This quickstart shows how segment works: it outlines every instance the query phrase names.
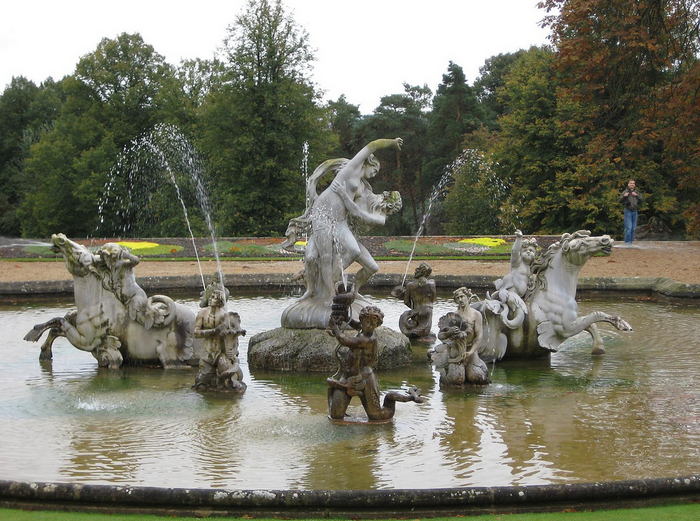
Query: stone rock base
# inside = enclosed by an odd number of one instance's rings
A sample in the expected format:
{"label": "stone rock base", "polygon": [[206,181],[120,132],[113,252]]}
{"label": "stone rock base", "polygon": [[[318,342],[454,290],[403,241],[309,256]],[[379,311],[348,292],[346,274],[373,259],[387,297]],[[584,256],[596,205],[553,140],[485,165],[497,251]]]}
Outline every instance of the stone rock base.
{"label": "stone rock base", "polygon": [[[323,329],[298,329],[278,328],[251,336],[248,347],[247,358],[248,366],[252,369],[335,373],[339,364],[333,353],[338,344],[335,338]],[[374,366],[375,370],[379,371],[408,366],[413,358],[409,340],[405,335],[385,327],[379,327],[377,333],[379,342],[378,351],[378,359]],[[352,334],[352,330],[348,330],[348,334]]]}

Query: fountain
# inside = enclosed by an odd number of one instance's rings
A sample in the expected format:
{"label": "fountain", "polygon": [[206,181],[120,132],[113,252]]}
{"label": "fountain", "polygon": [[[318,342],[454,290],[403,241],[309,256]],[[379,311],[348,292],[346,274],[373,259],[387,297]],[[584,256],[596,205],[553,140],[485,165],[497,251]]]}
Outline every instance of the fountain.
{"label": "fountain", "polygon": [[[168,504],[168,498],[194,509],[216,504],[224,508],[260,505],[284,513],[311,504],[334,512],[380,504],[434,512],[439,508],[491,503],[493,493],[522,502],[527,496],[541,497],[539,485],[566,486],[541,490],[572,497],[593,481],[650,478],[698,473],[694,454],[700,451],[700,395],[693,375],[698,352],[695,306],[635,301],[581,302],[582,317],[575,299],[577,270],[596,252],[610,253],[613,240],[581,231],[565,235],[546,252],[522,264],[513,259],[511,275],[498,282],[495,294],[473,304],[472,291],[461,287],[452,294],[458,308],[445,296],[431,293],[431,309],[438,313],[441,344],[429,351],[417,343],[402,350],[400,363],[381,363],[381,321],[398,322],[406,307],[402,301],[358,291],[377,267],[350,232],[347,217],[383,219],[400,201],[395,194],[374,195],[366,181],[379,168],[367,156],[353,164],[361,178],[344,178],[341,162],[332,162],[310,177],[310,186],[326,171],[341,169],[332,183],[289,228],[312,225],[305,261],[307,290],[302,298],[236,295],[231,299],[240,315],[225,310],[227,296],[221,276],[196,297],[147,297],[133,277],[138,258],[108,244],[96,255],[60,235],[53,237],[75,279],[78,310],[31,328],[33,337],[50,328],[60,357],[43,356],[39,366],[16,332],[39,320],[67,311],[71,303],[40,305],[22,302],[0,306],[0,325],[9,335],[0,346],[0,356],[8,361],[0,387],[1,479],[61,482],[50,486],[0,482],[0,497],[37,497],[108,504]],[[339,371],[324,381],[317,374],[298,371],[300,355],[288,355],[286,374],[251,362],[260,353],[254,342],[280,323],[297,341],[310,342],[308,334],[330,338]],[[632,329],[621,317],[593,310],[603,304],[638,324],[636,337],[605,334],[613,355],[592,358],[582,332],[592,335],[595,355],[602,350],[603,336],[594,323],[605,321],[623,331]],[[204,339],[194,387],[189,371],[155,371],[150,367],[121,365],[117,352],[126,360],[158,361],[165,367],[190,367],[192,338]],[[653,481],[664,490],[698,491],[700,481],[692,475],[682,483]],[[390,387],[406,389],[386,393],[381,407],[375,368]],[[358,259],[362,267],[353,282],[342,278],[348,265]],[[344,421],[362,411],[350,401],[357,395],[370,421]],[[487,368],[480,355],[516,360]],[[377,140],[364,149],[401,145],[400,140]],[[178,487],[161,497],[140,487]],[[520,233],[514,257],[529,249]],[[307,368],[328,371],[316,356]],[[665,347],[669,327],[675,334],[674,348]],[[394,407],[396,401],[421,403],[415,407]],[[345,334],[345,327],[359,328],[358,336]],[[200,391],[233,390],[236,400],[223,393]],[[523,272],[529,282],[524,293],[520,283]],[[138,352],[148,346],[150,355],[140,359]],[[241,341],[248,331],[254,335],[247,345]],[[82,355],[90,350],[99,364]],[[66,339],[80,349],[66,350]],[[32,432],[33,444],[26,443],[26,432]]]}
{"label": "fountain", "polygon": [[[220,278],[222,275],[215,231],[209,199],[202,175],[203,168],[201,159],[193,146],[177,127],[171,125],[159,124],[150,132],[145,133],[132,141],[125,147],[111,171],[102,197],[98,205],[98,225],[93,234],[109,232],[105,227],[105,213],[111,209],[115,216],[123,220],[111,233],[123,234],[136,231],[142,233],[145,222],[153,218],[151,211],[153,197],[164,181],[173,187],[183,215],[197,262],[203,288],[205,283],[188,209],[176,174],[182,174],[192,188],[208,229]],[[117,189],[119,182],[123,183],[123,189]]]}
{"label": "fountain", "polygon": [[[603,494],[605,481],[634,480],[698,474],[700,391],[696,384],[696,368],[700,360],[700,344],[694,327],[699,309],[696,302],[686,300],[610,299],[582,300],[579,304],[584,315],[602,307],[635,323],[635,335],[601,330],[609,349],[606,357],[591,357],[589,336],[583,334],[567,339],[565,347],[544,360],[516,360],[489,366],[490,386],[458,390],[440,385],[439,373],[426,362],[426,349],[415,345],[413,362],[399,370],[381,370],[376,374],[387,389],[402,388],[408,380],[423,390],[424,404],[397,408],[393,423],[371,427],[351,424],[339,426],[328,421],[326,374],[273,372],[250,368],[248,338],[278,325],[282,311],[296,299],[278,292],[235,293],[228,304],[244,318],[247,335],[240,338],[240,365],[248,390],[237,399],[192,390],[194,371],[162,371],[140,366],[123,366],[117,371],[100,370],[91,355],[73,347],[63,338],[56,339],[54,360],[37,363],[35,351],[21,337],[36,322],[69,312],[74,306],[72,300],[4,299],[0,305],[0,327],[5,333],[0,356],[5,361],[0,389],[1,480],[59,482],[58,488],[83,485],[82,498],[97,486],[114,486],[130,490],[136,498],[140,487],[173,487],[171,494],[187,488],[193,498],[210,488],[225,497],[247,490],[292,490],[302,497],[319,490],[345,491],[346,509],[361,511],[360,499],[368,489],[380,496],[414,488],[416,496],[449,497],[480,493],[470,487],[513,487],[527,495],[534,486],[566,487],[566,498],[580,485],[596,482],[596,494]],[[380,288],[371,286],[365,298],[384,311],[386,323],[396,323],[406,307]],[[455,310],[452,294],[439,292],[433,310],[439,318]],[[200,309],[198,292],[178,297],[175,302],[196,312]],[[363,409],[350,403],[349,413],[360,415]],[[406,498],[397,511],[416,505]],[[674,343],[668,343],[668,331],[673,331]]]}

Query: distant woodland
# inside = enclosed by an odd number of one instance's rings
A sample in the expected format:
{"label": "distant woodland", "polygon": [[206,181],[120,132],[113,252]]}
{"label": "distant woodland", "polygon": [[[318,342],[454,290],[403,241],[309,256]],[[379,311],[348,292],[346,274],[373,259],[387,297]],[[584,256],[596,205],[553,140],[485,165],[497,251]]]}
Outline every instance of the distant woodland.
{"label": "distant woodland", "polygon": [[539,5],[551,34],[550,44],[488,58],[471,84],[458,63],[448,62],[437,90],[405,83],[403,92],[387,93],[371,114],[363,114],[344,97],[324,103],[310,78],[313,56],[305,29],[297,24],[279,0],[251,0],[232,22],[217,59],[185,61],[173,67],[137,33],[100,41],[93,52],[80,58],[73,74],[58,80],[48,78],[38,86],[22,76],[13,78],[0,94],[0,236],[46,237],[59,231],[71,236],[187,236],[181,197],[196,235],[207,235],[206,214],[198,203],[198,188],[207,194],[209,217],[220,236],[281,236],[289,219],[305,212],[305,180],[324,159],[352,156],[373,139],[402,137],[403,151],[380,151],[381,171],[372,181],[374,191],[400,190],[404,208],[373,234],[409,235],[415,233],[432,202],[426,233],[467,235],[512,233],[518,227],[526,234],[555,233],[583,229],[620,236],[623,212],[617,197],[631,178],[646,197],[640,213],[663,222],[677,238],[700,236],[700,4],[699,0],[545,0]]}

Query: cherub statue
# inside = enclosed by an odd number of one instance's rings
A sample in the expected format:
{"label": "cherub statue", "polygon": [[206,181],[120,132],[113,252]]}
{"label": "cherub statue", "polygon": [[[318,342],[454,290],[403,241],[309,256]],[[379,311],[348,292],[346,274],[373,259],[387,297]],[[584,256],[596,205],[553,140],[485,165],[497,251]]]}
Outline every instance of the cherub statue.
{"label": "cherub statue", "polygon": [[432,325],[433,304],[436,300],[436,287],[434,279],[428,279],[432,272],[431,266],[425,262],[421,262],[414,272],[414,280],[403,286],[399,286],[393,290],[392,294],[398,298],[402,298],[404,302],[410,309],[402,314],[399,320],[399,327],[402,333],[411,338],[435,341],[435,336],[431,333]]}
{"label": "cherub statue", "polygon": [[337,374],[327,380],[329,409],[329,417],[334,420],[341,420],[345,417],[348,406],[353,396],[359,397],[370,421],[390,420],[395,415],[395,402],[406,402],[413,401],[420,404],[423,400],[420,390],[412,386],[405,394],[394,391],[386,393],[382,404],[377,380],[372,368],[378,356],[378,345],[376,330],[383,322],[383,312],[375,306],[364,306],[359,315],[359,320],[349,319],[349,326],[360,329],[356,336],[346,336],[339,327],[348,319],[347,310],[339,309],[344,306],[336,306],[329,321],[331,331],[341,346],[348,347],[347,351],[342,358],[336,350],[340,366]]}
{"label": "cherub statue", "polygon": [[197,315],[194,332],[195,337],[204,338],[204,347],[199,364],[199,371],[196,378],[194,387],[199,390],[225,390],[243,393],[247,387],[243,380],[243,376],[238,357],[238,337],[247,333],[240,326],[240,318],[237,313],[225,311],[225,293],[220,287],[211,291],[207,307],[203,308]]}
{"label": "cherub statue", "polygon": [[437,337],[444,342],[429,352],[430,359],[440,374],[440,381],[441,385],[460,387],[466,384],[475,385],[487,385],[490,381],[486,364],[479,358],[478,347],[474,345],[475,334],[473,325],[458,313],[450,312],[439,320],[440,331]]}
{"label": "cherub statue", "polygon": [[482,350],[484,337],[483,324],[483,318],[480,312],[471,307],[471,302],[477,299],[469,288],[461,287],[453,292],[453,299],[458,307],[457,312],[474,332],[473,347],[478,351]]}
{"label": "cherub statue", "polygon": [[531,272],[531,267],[537,256],[537,244],[536,239],[524,239],[521,230],[516,230],[515,239],[511,253],[509,274],[495,281],[496,292],[493,296],[504,305],[503,318],[508,321],[511,314],[510,320],[516,320],[515,327],[521,324],[527,311],[527,307],[523,299],[527,291]]}
{"label": "cherub statue", "polygon": [[223,287],[224,297],[224,302],[228,301],[231,292],[225,287],[225,275],[220,271],[215,274],[202,292],[200,292],[200,297],[199,304],[200,308],[205,308],[209,305],[209,301],[213,292],[216,291],[222,291]]}

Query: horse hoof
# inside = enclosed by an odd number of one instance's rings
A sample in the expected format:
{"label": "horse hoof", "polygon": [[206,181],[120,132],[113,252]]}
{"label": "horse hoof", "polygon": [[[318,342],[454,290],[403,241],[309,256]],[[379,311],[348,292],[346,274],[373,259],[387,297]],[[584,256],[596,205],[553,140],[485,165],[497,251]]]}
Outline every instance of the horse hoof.
{"label": "horse hoof", "polygon": [[602,347],[596,347],[592,350],[591,355],[594,356],[602,356],[606,354],[606,350]]}
{"label": "horse hoof", "polygon": [[24,340],[26,341],[30,341],[34,342],[38,341],[41,336],[43,329],[39,328],[33,328],[24,336]]}

